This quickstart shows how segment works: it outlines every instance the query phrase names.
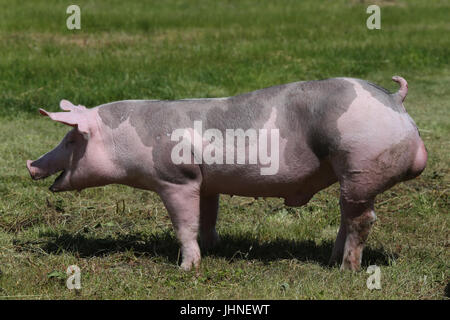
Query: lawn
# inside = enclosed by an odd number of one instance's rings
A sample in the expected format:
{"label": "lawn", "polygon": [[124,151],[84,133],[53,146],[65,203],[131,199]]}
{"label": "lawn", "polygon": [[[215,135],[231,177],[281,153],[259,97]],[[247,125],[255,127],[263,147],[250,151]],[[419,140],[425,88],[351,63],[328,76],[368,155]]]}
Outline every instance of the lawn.
{"label": "lawn", "polygon": [[[5,0],[0,2],[0,299],[384,299],[449,299],[450,85],[450,1],[355,1],[287,1],[175,1],[76,1],[81,9],[81,30],[68,30],[66,8],[73,2],[40,0],[23,2],[19,5]],[[376,207],[378,219],[365,248],[361,272],[342,272],[327,265],[339,224],[338,185],[320,192],[303,208],[286,208],[279,199],[257,200],[240,197],[221,196],[218,230],[222,240],[218,247],[204,254],[199,273],[181,271],[178,245],[165,208],[155,193],[115,185],[76,192],[53,194],[48,189],[52,180],[31,181],[25,166],[26,159],[35,159],[55,146],[69,129],[37,114],[39,106],[55,112],[61,98],[90,107],[121,99],[170,99],[229,96],[283,83],[343,76],[366,79],[396,92],[397,86],[390,78],[400,74],[410,85],[405,107],[418,126],[429,153],[428,167],[419,178],[398,185],[378,197]],[[80,266],[82,289],[76,292],[67,289],[65,271],[70,264]],[[366,7],[374,2],[381,7],[381,30],[368,30]],[[375,264],[381,268],[381,290],[368,290],[366,267]]]}

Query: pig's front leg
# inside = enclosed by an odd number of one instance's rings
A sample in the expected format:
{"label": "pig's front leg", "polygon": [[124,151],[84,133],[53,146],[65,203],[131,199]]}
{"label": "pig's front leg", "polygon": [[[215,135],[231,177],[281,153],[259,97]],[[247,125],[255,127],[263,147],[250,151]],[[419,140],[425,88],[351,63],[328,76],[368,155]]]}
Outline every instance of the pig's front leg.
{"label": "pig's front leg", "polygon": [[334,265],[341,262],[343,256],[345,243],[347,234],[346,229],[345,217],[343,215],[343,211],[341,208],[341,221],[340,226],[336,240],[334,244],[334,245],[331,257],[329,261],[329,265],[333,266]]}
{"label": "pig's front leg", "polygon": [[200,199],[200,237],[202,248],[209,249],[216,245],[219,239],[215,228],[217,219],[219,200],[219,195],[209,195],[211,196],[202,195]]}
{"label": "pig's front leg", "polygon": [[176,235],[181,245],[182,259],[181,268],[187,271],[191,270],[192,266],[198,269],[201,258],[200,251],[197,240],[200,216],[200,196],[199,187],[195,184],[184,184],[180,185],[173,184],[165,186],[163,190],[159,192],[161,198],[168,212],[175,230]]}

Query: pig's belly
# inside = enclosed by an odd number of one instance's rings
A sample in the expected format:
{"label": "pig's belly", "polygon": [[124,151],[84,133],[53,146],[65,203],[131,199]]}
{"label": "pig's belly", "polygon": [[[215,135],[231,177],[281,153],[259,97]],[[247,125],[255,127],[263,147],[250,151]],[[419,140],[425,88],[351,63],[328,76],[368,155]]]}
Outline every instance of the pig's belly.
{"label": "pig's belly", "polygon": [[302,184],[302,180],[299,176],[296,180],[292,177],[287,178],[279,177],[276,179],[266,176],[249,176],[241,174],[239,175],[233,175],[213,174],[203,181],[203,189],[205,193],[218,194],[216,193],[233,195],[259,197],[279,197],[296,192],[294,190]]}
{"label": "pig's belly", "polygon": [[203,173],[202,193],[206,194],[224,194],[254,197],[280,197],[297,202],[296,198],[301,202],[303,197],[309,197],[320,190],[334,183],[337,179],[329,163],[323,162],[316,167],[312,167],[307,170],[288,170],[280,168],[277,174],[273,175],[261,175],[260,170],[257,166],[246,165],[229,167],[223,166],[204,168]]}

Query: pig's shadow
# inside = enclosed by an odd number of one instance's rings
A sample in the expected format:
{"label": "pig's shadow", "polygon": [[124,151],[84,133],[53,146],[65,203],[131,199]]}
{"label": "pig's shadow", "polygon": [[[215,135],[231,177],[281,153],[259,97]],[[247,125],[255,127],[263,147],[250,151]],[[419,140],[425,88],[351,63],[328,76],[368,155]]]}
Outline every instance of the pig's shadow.
{"label": "pig's shadow", "polygon": [[[82,234],[73,234],[67,233],[56,235],[47,234],[47,241],[41,243],[40,248],[48,253],[57,254],[64,252],[69,252],[79,257],[107,256],[113,253],[128,251],[133,251],[136,256],[164,257],[175,265],[178,261],[179,246],[177,241],[169,231],[160,234],[151,236],[135,235],[121,235],[116,238],[109,237],[103,238],[97,238]],[[238,260],[259,260],[265,263],[283,259],[296,259],[300,261],[317,263],[323,267],[327,267],[333,246],[333,241],[326,241],[318,244],[310,240],[296,241],[283,239],[267,242],[257,242],[252,236],[243,234],[238,236],[221,235],[221,242],[213,249],[208,251],[202,250],[202,257],[211,256],[224,258],[230,262]],[[380,265],[388,265],[390,259],[396,259],[398,255],[387,253],[383,248],[376,248],[366,247],[363,255],[362,266],[366,267],[373,264]]]}

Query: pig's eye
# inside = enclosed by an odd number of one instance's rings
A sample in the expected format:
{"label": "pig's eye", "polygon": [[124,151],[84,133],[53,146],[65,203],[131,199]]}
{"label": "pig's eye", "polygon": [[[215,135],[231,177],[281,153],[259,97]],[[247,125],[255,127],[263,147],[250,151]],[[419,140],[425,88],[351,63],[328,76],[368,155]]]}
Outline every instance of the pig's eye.
{"label": "pig's eye", "polygon": [[70,140],[66,142],[65,146],[68,147],[69,147],[75,143],[75,140]]}

